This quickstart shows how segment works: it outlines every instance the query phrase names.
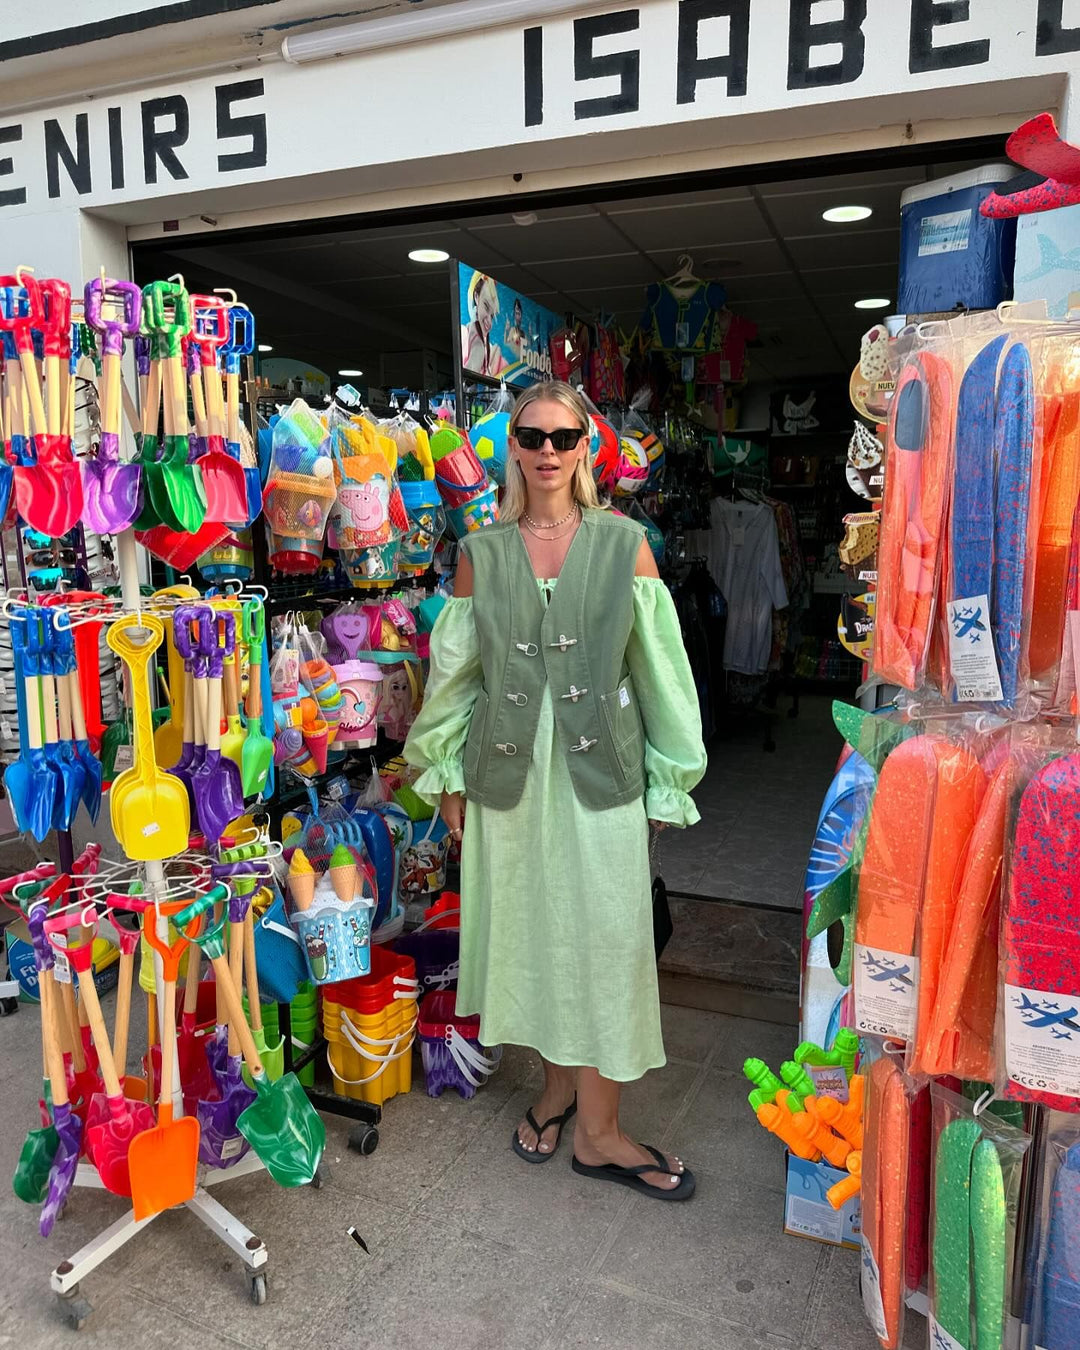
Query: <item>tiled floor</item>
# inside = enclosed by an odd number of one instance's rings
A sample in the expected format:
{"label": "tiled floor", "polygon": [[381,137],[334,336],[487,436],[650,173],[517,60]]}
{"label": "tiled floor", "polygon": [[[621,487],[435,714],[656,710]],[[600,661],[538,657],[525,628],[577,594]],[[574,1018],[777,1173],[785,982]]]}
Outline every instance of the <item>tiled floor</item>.
{"label": "tiled floor", "polygon": [[[574,1176],[567,1147],[543,1168],[523,1165],[508,1148],[512,1129],[535,1093],[536,1073],[528,1053],[508,1049],[500,1074],[469,1104],[452,1095],[432,1101],[419,1089],[386,1105],[382,1144],[370,1159],[347,1152],[343,1123],[328,1118],[330,1184],[322,1190],[281,1191],[264,1175],[238,1179],[213,1192],[270,1245],[270,1301],[253,1308],[238,1263],[181,1211],[163,1216],[84,1284],[96,1312],[79,1340],[61,1323],[48,1288],[48,1270],[123,1212],[123,1202],[100,1192],[79,1191],[48,1242],[37,1237],[36,1214],[7,1191],[0,1196],[0,1348],[134,1345],[189,1350],[227,1346],[471,1350],[872,1350],[877,1344],[864,1321],[857,1295],[857,1256],[782,1234],[782,1152],[748,1112],[739,1066],[750,1052],[776,1062],[789,1052],[795,1029],[677,1008],[664,1008],[669,1065],[627,1089],[625,1118],[637,1136],[680,1152],[698,1172],[699,1192],[688,1206],[663,1204]],[[6,1090],[0,1100],[0,1172],[9,1177],[25,1130],[32,1123],[39,1050],[36,1010],[25,1009],[0,1024]],[[354,1224],[371,1250],[367,1256],[346,1232]]]}
{"label": "tiled floor", "polygon": [[750,719],[726,738],[710,743],[708,773],[694,795],[703,819],[692,830],[664,832],[662,847],[663,874],[670,889],[689,893],[801,909],[803,874],[820,807],[843,744],[831,721],[831,698],[817,695],[802,696],[799,718],[788,718],[789,700],[783,699],[772,723],[776,750],[770,753],[762,749],[761,718]]}

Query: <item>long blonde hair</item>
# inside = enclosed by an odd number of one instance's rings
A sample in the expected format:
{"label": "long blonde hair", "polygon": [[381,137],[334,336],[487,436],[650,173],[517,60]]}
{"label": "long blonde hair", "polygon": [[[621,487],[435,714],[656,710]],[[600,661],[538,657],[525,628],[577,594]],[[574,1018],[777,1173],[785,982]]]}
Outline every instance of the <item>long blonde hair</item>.
{"label": "long blonde hair", "polygon": [[[509,435],[513,435],[524,411],[533,404],[541,402],[558,402],[569,412],[588,437],[592,430],[589,410],[581,394],[567,383],[558,381],[535,383],[521,394],[516,403],[509,422]],[[510,454],[506,466],[506,484],[499,508],[499,521],[510,522],[518,520],[524,511],[527,500],[527,489],[524,476],[515,458]],[[600,508],[602,504],[593,475],[590,455],[586,454],[577,464],[572,482],[574,500],[583,508]]]}

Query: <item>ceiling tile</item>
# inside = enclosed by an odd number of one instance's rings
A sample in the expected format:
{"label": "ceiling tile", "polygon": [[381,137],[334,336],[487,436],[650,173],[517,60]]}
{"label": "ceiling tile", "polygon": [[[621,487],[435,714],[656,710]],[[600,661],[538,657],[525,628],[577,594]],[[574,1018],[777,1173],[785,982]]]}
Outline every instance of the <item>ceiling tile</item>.
{"label": "ceiling tile", "polygon": [[820,234],[832,239],[837,247],[842,247],[846,234],[858,231],[861,223],[835,224],[822,220],[823,211],[835,205],[862,205],[870,207],[874,214],[864,223],[869,227],[896,227],[899,223],[901,187],[879,186],[853,192],[837,189],[826,179],[816,180],[813,190],[774,196],[765,199],[765,206],[777,229],[786,237]]}
{"label": "ceiling tile", "polygon": [[627,244],[611,226],[598,215],[590,214],[585,216],[547,221],[526,228],[512,223],[480,230],[471,228],[461,245],[461,256],[473,262],[476,249],[469,253],[470,246],[487,244],[494,253],[519,264],[558,258],[578,258],[627,251]]}
{"label": "ceiling tile", "polygon": [[711,205],[673,206],[659,209],[646,207],[617,216],[618,227],[640,248],[646,251],[665,250],[700,252],[704,249],[720,250],[733,241],[767,239],[769,234],[754,203],[746,200]]}
{"label": "ceiling tile", "polygon": [[842,239],[826,234],[787,238],[787,246],[800,271],[841,266],[876,264],[896,270],[899,252],[899,229],[878,229],[874,230],[851,230],[845,232]]}

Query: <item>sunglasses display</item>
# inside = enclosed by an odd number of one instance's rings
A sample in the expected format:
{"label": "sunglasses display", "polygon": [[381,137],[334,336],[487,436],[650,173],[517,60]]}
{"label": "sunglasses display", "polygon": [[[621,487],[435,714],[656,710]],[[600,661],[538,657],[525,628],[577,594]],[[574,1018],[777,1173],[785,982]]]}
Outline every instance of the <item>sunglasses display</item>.
{"label": "sunglasses display", "polygon": [[584,430],[578,427],[568,428],[558,428],[549,433],[534,427],[518,426],[513,434],[519,446],[523,449],[531,451],[539,451],[549,439],[553,448],[561,454],[575,449],[586,434]]}

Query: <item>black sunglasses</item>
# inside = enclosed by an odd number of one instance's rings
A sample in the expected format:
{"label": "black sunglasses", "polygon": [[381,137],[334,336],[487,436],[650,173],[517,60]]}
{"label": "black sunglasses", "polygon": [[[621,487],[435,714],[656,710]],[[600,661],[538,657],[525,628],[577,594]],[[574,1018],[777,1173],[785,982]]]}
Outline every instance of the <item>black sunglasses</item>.
{"label": "black sunglasses", "polygon": [[519,446],[523,449],[531,451],[539,451],[549,439],[553,448],[556,452],[568,452],[575,448],[586,433],[583,429],[575,427],[569,428],[558,428],[549,433],[538,428],[518,425],[513,434]]}

